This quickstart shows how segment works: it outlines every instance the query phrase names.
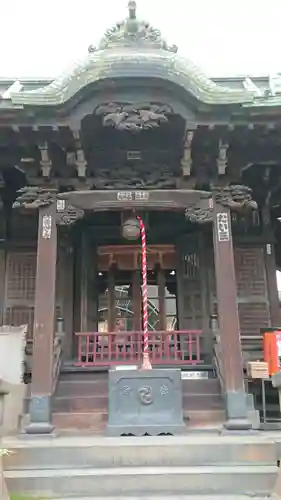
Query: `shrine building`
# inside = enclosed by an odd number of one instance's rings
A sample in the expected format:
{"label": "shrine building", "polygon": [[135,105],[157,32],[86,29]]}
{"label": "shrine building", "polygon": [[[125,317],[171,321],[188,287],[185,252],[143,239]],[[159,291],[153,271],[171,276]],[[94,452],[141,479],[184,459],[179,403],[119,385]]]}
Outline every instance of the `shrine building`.
{"label": "shrine building", "polygon": [[[28,403],[25,410],[37,432],[50,432],[53,427],[103,430],[107,412],[106,385],[108,368],[119,366],[140,366],[142,353],[142,305],[141,244],[137,215],[143,219],[147,234],[149,350],[152,366],[181,368],[184,381],[184,407],[191,426],[220,421],[230,428],[252,428],[247,419],[247,394],[245,382],[245,366],[250,344],[261,345],[261,328],[280,327],[280,309],[275,271],[280,267],[281,165],[281,95],[271,89],[269,78],[209,78],[192,63],[177,54],[177,47],[167,45],[159,30],[138,18],[135,1],[130,0],[128,8],[128,17],[107,31],[97,47],[89,47],[87,58],[72,71],[52,80],[0,80],[0,270],[1,321],[3,325],[28,325],[25,371]],[[207,375],[193,380],[193,372]]]}

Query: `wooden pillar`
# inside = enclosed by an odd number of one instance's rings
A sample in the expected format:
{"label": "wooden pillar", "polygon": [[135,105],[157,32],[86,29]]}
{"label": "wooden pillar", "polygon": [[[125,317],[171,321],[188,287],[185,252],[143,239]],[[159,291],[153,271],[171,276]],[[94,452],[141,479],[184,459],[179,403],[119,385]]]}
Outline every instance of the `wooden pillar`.
{"label": "wooden pillar", "polygon": [[53,432],[52,416],[53,362],[53,350],[55,315],[56,264],[57,253],[56,204],[54,203],[39,208],[38,236],[37,251],[37,266],[35,294],[34,331],[33,352],[30,415],[30,422],[25,431],[30,434],[47,434]]}
{"label": "wooden pillar", "polygon": [[72,355],[74,331],[74,258],[73,249],[71,245],[64,247],[63,260],[63,284],[64,288],[63,291],[63,314],[65,335],[64,346],[63,358],[67,360],[72,359]]}
{"label": "wooden pillar", "polygon": [[88,315],[88,275],[87,277],[88,269],[88,253],[87,236],[85,232],[82,233],[81,252],[80,256],[81,262],[81,294],[80,301],[81,299],[80,306],[80,332],[88,332],[88,323],[87,319]]}
{"label": "wooden pillar", "polygon": [[277,285],[276,268],[274,245],[271,243],[267,243],[265,249],[265,264],[268,296],[270,319],[272,327],[281,327],[281,315],[279,298]]}
{"label": "wooden pillar", "polygon": [[134,270],[133,273],[133,281],[132,285],[133,289],[133,310],[134,318],[133,329],[137,332],[141,331],[142,327],[141,315],[142,309],[141,304],[142,306],[141,295],[141,284],[140,273],[138,270]]}
{"label": "wooden pillar", "polygon": [[5,250],[1,249],[0,252],[0,319],[1,325],[3,325],[5,320],[4,316],[5,310],[5,292],[6,272],[6,254]]}
{"label": "wooden pillar", "polygon": [[270,208],[267,202],[262,209],[262,216],[263,234],[266,242],[264,256],[265,254],[265,266],[267,287],[269,307],[270,321],[272,327],[281,327],[281,315],[277,284],[276,269],[275,253],[274,248],[274,236],[271,225]]}
{"label": "wooden pillar", "polygon": [[81,332],[92,332],[97,330],[98,324],[98,302],[97,279],[97,248],[91,241],[89,236],[85,230],[82,234],[82,241],[80,258],[81,260],[81,302],[80,315]]}
{"label": "wooden pillar", "polygon": [[246,430],[251,428],[251,424],[247,417],[247,401],[244,384],[242,355],[240,339],[240,329],[237,302],[237,296],[234,261],[230,210],[227,206],[219,204],[215,196],[214,201],[213,215],[214,219],[213,230],[213,235],[215,262],[215,269],[217,293],[220,342],[223,375],[227,417],[225,424],[226,428],[232,430]]}

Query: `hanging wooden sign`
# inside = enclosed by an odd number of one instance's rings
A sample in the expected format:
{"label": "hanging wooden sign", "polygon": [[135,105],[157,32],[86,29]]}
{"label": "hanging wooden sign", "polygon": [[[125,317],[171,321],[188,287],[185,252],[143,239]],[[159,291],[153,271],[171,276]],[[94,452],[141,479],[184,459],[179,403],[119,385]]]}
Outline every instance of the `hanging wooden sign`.
{"label": "hanging wooden sign", "polygon": [[225,242],[230,240],[229,221],[227,212],[219,212],[221,213],[217,213],[217,229],[218,241],[221,242]]}
{"label": "hanging wooden sign", "polygon": [[42,238],[45,239],[49,239],[51,238],[52,226],[52,216],[50,215],[44,215],[42,221]]}

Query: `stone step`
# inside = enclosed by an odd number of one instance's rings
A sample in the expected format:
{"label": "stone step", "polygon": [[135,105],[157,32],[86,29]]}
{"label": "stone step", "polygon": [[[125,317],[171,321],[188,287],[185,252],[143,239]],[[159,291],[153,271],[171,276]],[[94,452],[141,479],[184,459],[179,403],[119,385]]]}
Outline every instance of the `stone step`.
{"label": "stone step", "polygon": [[[105,431],[108,418],[108,413],[104,410],[92,411],[62,412],[53,412],[53,424],[58,429],[79,429],[84,430],[91,429],[95,431]],[[197,427],[215,424],[222,424],[225,419],[225,411],[222,409],[194,410],[188,409],[190,410],[184,411],[184,416],[187,421],[188,428],[195,426]]]}
{"label": "stone step", "polygon": [[[57,396],[54,398],[53,411],[58,412],[78,411],[103,410],[107,411],[108,405],[108,396],[100,395],[84,395],[82,396]],[[220,395],[216,394],[183,394],[183,406],[185,409],[200,410],[204,410],[219,409],[223,408],[223,401]]]}
{"label": "stone step", "polygon": [[[122,500],[249,500],[253,500],[253,495],[218,495],[214,496],[206,495],[179,495],[161,496],[161,497],[153,495],[153,496],[142,495],[141,497],[139,496],[130,497],[126,496],[122,496]],[[105,497],[83,497],[76,498],[78,497],[64,498],[65,499],[60,498],[56,498],[51,500],[116,500],[116,496],[112,497]],[[264,496],[260,497],[255,495],[254,500],[265,500]]]}
{"label": "stone step", "polygon": [[200,434],[196,436],[151,437],[147,436],[142,438],[130,437],[119,438],[86,436],[49,438],[36,438],[8,439],[4,440],[4,446],[13,452],[4,459],[6,470],[30,470],[37,469],[39,463],[41,469],[68,469],[91,468],[150,467],[163,466],[168,467],[211,466],[215,465],[242,466],[276,466],[278,444],[268,440],[263,440],[258,436],[225,436]]}
{"label": "stone step", "polygon": [[214,495],[238,494],[267,495],[272,491],[276,477],[277,466],[248,466],[210,466],[176,467],[152,467],[92,468],[76,469],[10,470],[5,472],[8,489],[14,493],[52,498],[56,496],[64,497],[71,496],[110,496],[122,497],[132,495],[155,494],[159,495],[184,494],[195,495],[212,493]]}

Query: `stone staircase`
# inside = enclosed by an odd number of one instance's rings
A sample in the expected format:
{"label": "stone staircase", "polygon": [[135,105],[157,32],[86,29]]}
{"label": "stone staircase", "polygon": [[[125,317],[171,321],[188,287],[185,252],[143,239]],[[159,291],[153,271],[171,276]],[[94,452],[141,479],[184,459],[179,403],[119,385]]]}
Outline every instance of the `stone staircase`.
{"label": "stone staircase", "polygon": [[[53,421],[56,428],[64,430],[88,430],[97,433],[103,433],[106,429],[108,406],[108,372],[95,372],[63,368],[59,380],[53,403]],[[182,381],[183,389],[183,402],[184,414],[188,428],[201,427],[211,427],[214,425],[219,425],[224,420],[224,416],[223,402],[220,393],[220,386],[217,378],[207,378],[205,379],[186,379]]]}
{"label": "stone staircase", "polygon": [[4,460],[5,475],[10,492],[45,498],[76,499],[113,499],[133,500],[138,498],[160,500],[209,499],[211,495],[218,500],[227,500],[229,494],[238,499],[269,495],[273,488],[277,473],[276,459],[277,453],[277,446],[273,439],[267,438],[265,434],[246,436],[222,436],[203,433],[198,435],[175,437],[170,436],[137,438],[133,437],[116,438],[96,437],[90,434],[86,436],[5,439],[3,444],[13,452]]}

